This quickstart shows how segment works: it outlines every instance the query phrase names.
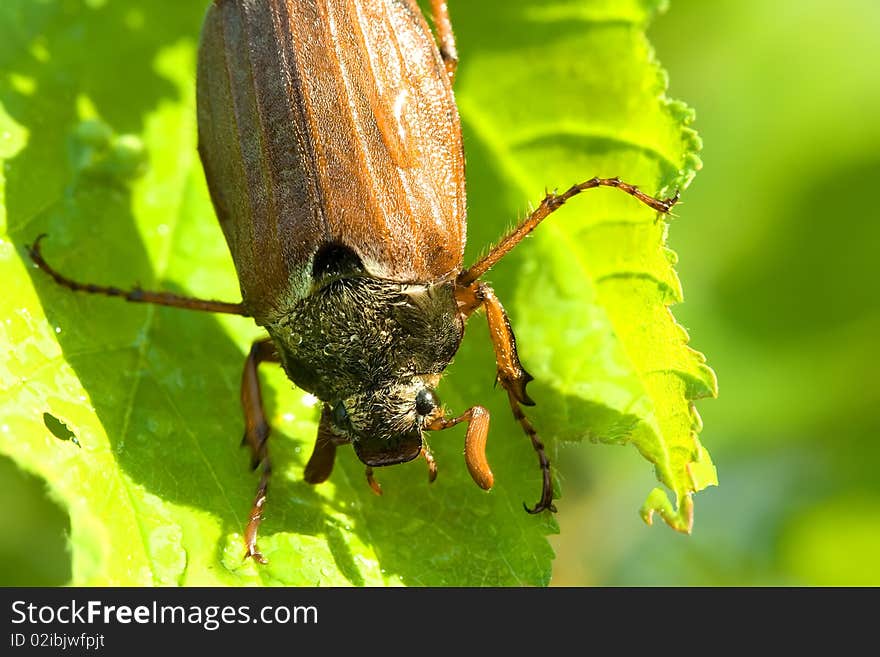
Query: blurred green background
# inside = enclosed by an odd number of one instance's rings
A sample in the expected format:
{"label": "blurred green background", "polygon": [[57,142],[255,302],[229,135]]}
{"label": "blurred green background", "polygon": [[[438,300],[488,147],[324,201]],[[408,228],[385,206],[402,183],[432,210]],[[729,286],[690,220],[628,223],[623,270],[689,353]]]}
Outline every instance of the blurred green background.
{"label": "blurred green background", "polygon": [[876,197],[880,168],[880,3],[854,0],[831,4],[810,0],[672,0],[670,10],[656,19],[648,34],[670,79],[670,94],[697,109],[696,127],[704,140],[703,165],[670,229],[670,246],[677,251],[686,301],[672,310],[690,332],[692,346],[706,353],[719,378],[720,398],[697,403],[705,424],[701,437],[716,462],[721,486],[697,494],[694,533],[687,538],[659,527],[645,529],[632,512],[650,478],[632,449],[563,450],[557,461],[565,479],[559,518],[564,533],[550,538],[557,551],[553,583],[563,585],[880,585],[880,391],[876,370],[880,362],[880,217]]}
{"label": "blurred green background", "polygon": [[[670,11],[656,19],[648,33],[671,80],[670,94],[697,109],[697,127],[704,140],[704,168],[688,191],[670,232],[670,245],[681,257],[677,268],[688,300],[673,311],[691,333],[693,346],[706,354],[719,377],[721,398],[698,403],[706,426],[701,436],[717,464],[721,485],[697,495],[694,535],[681,536],[663,526],[644,527],[636,512],[653,476],[633,448],[561,446],[556,460],[564,488],[558,516],[563,533],[550,539],[557,552],[553,581],[557,585],[801,585],[880,584],[880,419],[880,390],[873,370],[880,362],[880,295],[876,260],[880,247],[880,218],[874,193],[880,174],[880,5],[870,0],[852,0],[831,4],[815,1],[673,0]],[[64,584],[71,574],[64,539],[69,523],[64,512],[44,496],[44,482],[20,472],[10,461],[0,458],[0,584]]]}

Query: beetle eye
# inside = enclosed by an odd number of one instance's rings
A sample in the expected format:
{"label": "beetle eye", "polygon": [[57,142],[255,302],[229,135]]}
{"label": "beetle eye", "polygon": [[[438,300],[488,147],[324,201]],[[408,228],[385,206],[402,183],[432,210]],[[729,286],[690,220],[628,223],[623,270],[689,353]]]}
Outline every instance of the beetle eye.
{"label": "beetle eye", "polygon": [[348,413],[342,401],[340,401],[332,408],[331,416],[333,424],[340,428],[348,427],[349,419]]}
{"label": "beetle eye", "polygon": [[419,415],[426,416],[436,409],[440,404],[439,400],[434,391],[428,388],[424,388],[419,391],[416,397],[415,404],[416,411]]}

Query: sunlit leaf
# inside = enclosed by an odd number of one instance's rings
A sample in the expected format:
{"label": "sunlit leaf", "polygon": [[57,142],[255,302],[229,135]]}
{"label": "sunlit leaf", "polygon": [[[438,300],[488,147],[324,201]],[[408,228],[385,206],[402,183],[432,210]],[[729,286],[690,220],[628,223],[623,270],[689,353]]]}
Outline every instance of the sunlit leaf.
{"label": "sunlit leaf", "polygon": [[[510,417],[502,391],[492,389],[495,363],[477,317],[439,394],[452,411],[483,403],[493,414],[489,453],[497,484],[489,494],[474,487],[463,465],[461,429],[445,432],[431,441],[441,474],[432,486],[419,462],[377,472],[386,494],[374,496],[352,451],[343,449],[330,481],[313,488],[301,478],[316,430],[317,406],[275,369],[262,372],[275,471],[260,544],[270,563],[263,568],[242,559],[241,536],[256,483],[242,447],[238,386],[245,352],[260,332],[248,319],[210,316],[78,295],[58,287],[28,263],[24,246],[45,231],[44,254],[59,269],[84,281],[122,286],[134,285],[233,301],[239,298],[231,261],[209,202],[195,146],[194,59],[203,6],[196,2],[43,2],[5,0],[0,7],[0,191],[2,307],[0,377],[0,449],[24,469],[42,477],[69,514],[74,584],[540,585],[549,582],[552,553],[545,537],[558,529],[552,517],[526,515],[520,503],[537,501],[540,475],[532,449]],[[714,481],[714,468],[696,438],[698,422],[691,400],[714,392],[714,378],[666,309],[682,295],[665,245],[666,223],[614,190],[590,192],[554,217],[489,276],[511,314],[525,365],[534,373],[535,420],[552,453],[557,441],[584,438],[636,445],[677,499],[652,492],[653,507],[679,529],[688,524],[690,493]],[[643,35],[654,2],[451,3],[462,56],[457,89],[464,125],[469,187],[469,259],[483,250],[550,187],[567,185],[595,175],[618,175],[658,194],[685,187],[699,164],[688,111],[664,98],[665,80]]]}

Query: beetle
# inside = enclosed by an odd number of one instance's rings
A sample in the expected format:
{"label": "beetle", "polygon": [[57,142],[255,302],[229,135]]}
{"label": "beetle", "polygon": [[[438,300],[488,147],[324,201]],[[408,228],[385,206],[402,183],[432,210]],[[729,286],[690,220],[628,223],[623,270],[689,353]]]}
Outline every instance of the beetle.
{"label": "beetle", "polygon": [[438,472],[424,435],[466,422],[465,463],[477,486],[489,490],[495,481],[485,455],[490,413],[477,405],[456,416],[447,416],[434,389],[459,348],[467,321],[478,309],[485,312],[497,364],[497,380],[506,392],[513,415],[532,444],[542,473],[541,498],[527,512],[555,511],[549,458],[523,407],[535,404],[525,390],[532,378],[519,361],[515,337],[504,308],[483,276],[551,213],[582,191],[604,186],[622,190],[658,212],[667,214],[679,196],[659,200],[616,178],[592,178],[559,194],[549,192],[535,209],[471,267],[463,267],[466,227],[464,160],[459,119],[452,89],[458,58],[448,10],[444,0],[431,0],[436,39],[415,0],[212,0],[204,21],[198,55],[197,88],[199,150],[211,198],[236,268],[243,301],[230,303],[157,292],[80,283],[57,272],[43,258],[40,235],[28,249],[33,262],[61,285],[74,290],[187,309],[249,316],[269,334],[253,344],[246,358],[240,391],[245,421],[244,439],[260,477],[244,537],[247,557],[266,563],[256,543],[271,474],[268,440],[270,430],[261,399],[258,368],[264,362],[278,362],[295,385],[320,399],[321,413],[315,446],[303,473],[306,482],[319,483],[330,477],[338,445],[351,444],[366,468],[367,482],[380,493],[372,468],[425,458],[431,482]]}

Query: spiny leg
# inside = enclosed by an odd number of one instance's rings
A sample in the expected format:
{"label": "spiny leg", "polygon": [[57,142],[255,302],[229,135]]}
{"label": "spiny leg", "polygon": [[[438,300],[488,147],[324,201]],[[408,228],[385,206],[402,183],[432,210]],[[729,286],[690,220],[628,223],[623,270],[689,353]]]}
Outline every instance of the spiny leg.
{"label": "spiny leg", "polygon": [[552,483],[549,460],[533,426],[522,411],[520,405],[534,405],[534,401],[527,395],[526,386],[533,378],[521,365],[516,348],[516,340],[506,313],[491,287],[484,283],[474,283],[467,287],[457,287],[455,292],[460,311],[467,317],[480,307],[485,309],[489,331],[496,357],[497,371],[497,379],[506,390],[514,416],[530,440],[537,455],[542,472],[542,492],[540,501],[531,509],[524,504],[528,513],[536,513],[548,509],[555,512],[555,507],[552,503]]}
{"label": "spiny leg", "polygon": [[439,44],[440,53],[445,65],[447,73],[451,82],[453,82],[459,59],[446,0],[431,0],[431,4],[432,14]]}
{"label": "spiny leg", "polygon": [[516,342],[507,314],[491,287],[484,283],[476,283],[466,287],[456,286],[455,294],[459,310],[466,319],[481,306],[485,310],[490,336],[495,354],[497,369],[497,380],[507,390],[512,391],[520,403],[530,406],[535,404],[526,391],[526,385],[534,379],[523,367],[518,356]]}
{"label": "spiny leg", "polygon": [[49,265],[43,257],[41,250],[41,242],[47,235],[42,233],[36,239],[34,243],[28,247],[28,253],[34,263],[51,277],[56,283],[73,291],[89,293],[122,298],[128,302],[147,303],[194,310],[249,316],[242,303],[233,303],[187,297],[165,292],[146,291],[138,287],[129,290],[125,290],[111,286],[104,286],[77,282],[61,274]]}
{"label": "spiny leg", "polygon": [[512,390],[508,390],[508,397],[514,417],[528,436],[537,455],[542,472],[542,492],[540,500],[534,507],[530,508],[524,503],[523,504],[526,511],[531,514],[537,514],[544,510],[554,512],[558,511],[553,503],[553,490],[550,466],[550,462],[546,455],[544,446],[539,438],[535,429],[523,412]]}
{"label": "spiny leg", "polygon": [[544,219],[559,208],[572,197],[586,190],[604,186],[617,188],[631,195],[646,205],[661,213],[667,214],[679,199],[678,191],[673,197],[661,200],[645,194],[636,187],[617,178],[594,178],[573,186],[562,194],[548,193],[534,211],[508,234],[486,255],[469,268],[459,274],[457,282],[460,286],[469,286],[483,275],[509,252]]}
{"label": "spiny leg", "polygon": [[424,428],[433,431],[445,430],[462,422],[468,422],[465,441],[465,459],[468,470],[476,484],[486,490],[491,489],[494,483],[494,476],[487,461],[485,450],[488,433],[490,417],[488,410],[480,406],[474,406],[458,417],[452,418],[441,417],[434,420]]}
{"label": "spiny leg", "polygon": [[256,544],[258,531],[262,518],[262,510],[267,498],[268,485],[271,474],[271,462],[269,458],[267,444],[270,428],[265,416],[258,374],[258,366],[263,362],[278,362],[279,359],[272,340],[267,339],[254,342],[246,360],[242,377],[241,392],[241,400],[245,418],[245,431],[242,443],[249,446],[251,453],[251,468],[260,470],[260,479],[245,531],[246,558],[250,557],[260,563],[267,563]]}

